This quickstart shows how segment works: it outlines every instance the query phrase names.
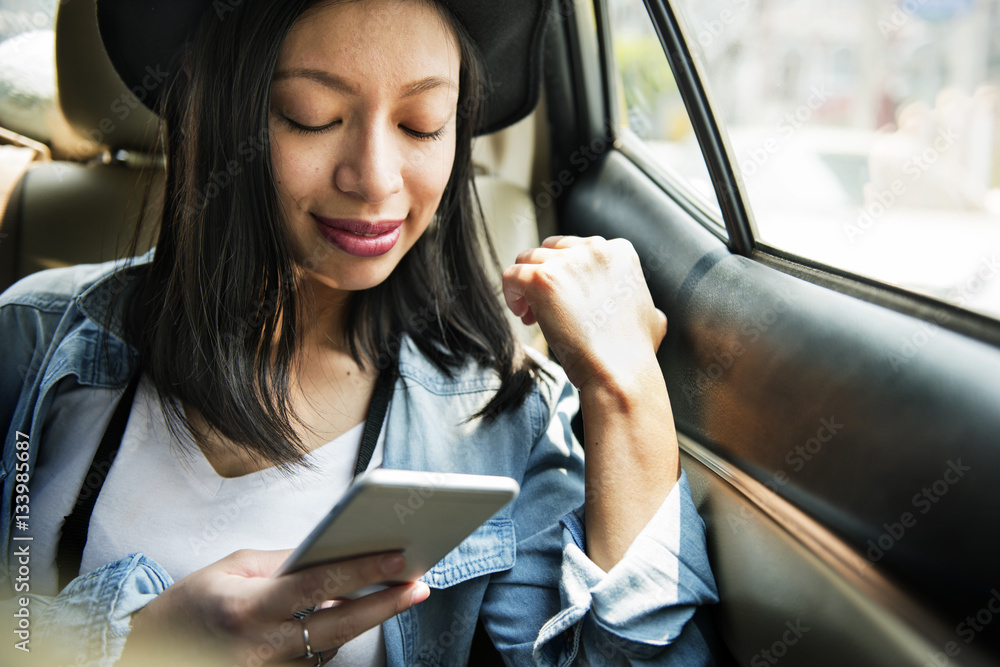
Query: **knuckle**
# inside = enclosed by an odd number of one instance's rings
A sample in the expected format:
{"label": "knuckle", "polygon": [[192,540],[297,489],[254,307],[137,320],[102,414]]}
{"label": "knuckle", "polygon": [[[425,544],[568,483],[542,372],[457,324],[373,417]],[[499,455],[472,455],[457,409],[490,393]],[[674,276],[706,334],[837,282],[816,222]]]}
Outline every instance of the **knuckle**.
{"label": "knuckle", "polygon": [[257,646],[245,646],[238,649],[235,656],[236,658],[236,665],[250,665],[259,664],[260,660],[259,657],[266,645],[259,645]]}
{"label": "knuckle", "polygon": [[259,610],[256,602],[247,598],[228,596],[220,600],[216,608],[214,616],[214,624],[225,636],[239,636],[243,634],[245,629],[257,618]]}
{"label": "knuckle", "polygon": [[239,564],[245,564],[251,561],[253,552],[248,549],[239,549],[230,554],[228,558]]}
{"label": "knuckle", "polygon": [[627,258],[632,263],[638,262],[638,255],[631,241],[624,238],[618,238],[609,242],[608,247],[614,254],[623,258]]}
{"label": "knuckle", "polygon": [[365,559],[358,571],[361,584],[366,585],[380,582],[386,578],[381,568],[382,556],[376,556]]}
{"label": "knuckle", "polygon": [[330,636],[332,644],[331,648],[338,648],[344,645],[360,634],[357,619],[354,615],[346,614],[337,618],[333,623]]}
{"label": "knuckle", "polygon": [[548,292],[554,289],[557,285],[559,281],[558,276],[549,266],[540,266],[533,274],[530,281],[532,288],[537,291]]}
{"label": "knuckle", "polygon": [[299,589],[299,593],[306,599],[317,591],[325,589],[328,585],[329,577],[323,572],[309,570],[301,573]]}
{"label": "knuckle", "polygon": [[405,590],[398,593],[392,603],[392,615],[395,616],[409,609],[412,605],[412,589],[406,588]]}

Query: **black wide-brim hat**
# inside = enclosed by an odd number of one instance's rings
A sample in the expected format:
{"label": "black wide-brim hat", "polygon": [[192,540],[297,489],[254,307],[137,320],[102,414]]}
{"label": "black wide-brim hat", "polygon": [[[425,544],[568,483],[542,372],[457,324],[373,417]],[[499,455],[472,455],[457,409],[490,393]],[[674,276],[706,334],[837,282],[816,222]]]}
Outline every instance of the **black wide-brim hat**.
{"label": "black wide-brim hat", "polygon": [[[506,127],[528,115],[537,105],[540,92],[543,38],[549,9],[549,0],[438,0],[456,15],[478,46],[484,58],[488,75],[487,92],[482,115],[476,134],[486,134]],[[139,88],[145,91],[141,101],[156,112],[163,85],[162,77],[151,76],[150,72],[161,72],[162,64],[171,62],[183,44],[191,38],[204,12],[212,9],[214,0],[97,0],[98,23],[103,43],[113,65],[129,89]]]}

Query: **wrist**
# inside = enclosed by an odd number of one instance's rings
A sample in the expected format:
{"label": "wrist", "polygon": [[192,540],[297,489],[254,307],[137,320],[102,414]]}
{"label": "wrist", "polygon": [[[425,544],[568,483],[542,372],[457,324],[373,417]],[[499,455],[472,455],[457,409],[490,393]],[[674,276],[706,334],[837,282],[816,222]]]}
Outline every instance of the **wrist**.
{"label": "wrist", "polygon": [[586,381],[579,386],[581,404],[590,404],[597,408],[619,412],[630,412],[660,393],[666,394],[665,382],[654,353],[631,355],[627,358],[623,355],[613,362],[595,370]]}

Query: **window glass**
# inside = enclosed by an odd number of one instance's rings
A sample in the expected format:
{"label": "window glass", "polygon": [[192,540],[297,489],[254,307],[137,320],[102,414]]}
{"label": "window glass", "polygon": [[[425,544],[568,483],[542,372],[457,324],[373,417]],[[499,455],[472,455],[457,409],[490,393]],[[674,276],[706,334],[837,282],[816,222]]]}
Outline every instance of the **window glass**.
{"label": "window glass", "polygon": [[638,140],[645,158],[659,171],[664,174],[713,220],[722,226],[722,216],[703,157],[662,47],[642,0],[607,0],[613,54],[615,87],[618,104],[619,133]]}
{"label": "window glass", "polygon": [[1000,317],[1000,38],[1000,0],[678,0],[688,41],[701,55],[717,118],[725,125],[755,220],[757,240],[772,247]]}
{"label": "window glass", "polygon": [[35,140],[50,142],[53,128],[58,126],[58,113],[55,106],[56,90],[54,60],[54,19],[58,0],[0,0],[0,126]]}

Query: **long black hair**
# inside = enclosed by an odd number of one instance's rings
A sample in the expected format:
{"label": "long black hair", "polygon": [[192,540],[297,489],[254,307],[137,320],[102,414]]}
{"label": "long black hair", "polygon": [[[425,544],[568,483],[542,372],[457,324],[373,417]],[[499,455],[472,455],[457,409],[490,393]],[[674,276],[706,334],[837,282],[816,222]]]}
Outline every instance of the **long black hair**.
{"label": "long black hair", "polygon": [[[317,0],[247,0],[210,5],[192,41],[170,68],[173,73],[158,110],[166,130],[167,175],[163,212],[155,252],[126,301],[125,335],[138,352],[140,368],[151,378],[164,405],[173,406],[171,415],[185,420],[176,400],[198,407],[209,427],[246,450],[255,460],[283,466],[300,460],[303,449],[289,400],[289,386],[308,306],[300,289],[302,269],[295,261],[272,170],[269,134],[270,81],[282,42],[296,18]],[[484,264],[482,245],[495,266],[497,261],[484,226],[473,184],[472,141],[485,91],[486,69],[473,41],[446,7],[433,3],[455,29],[461,52],[456,151],[453,168],[433,223],[381,285],[350,295],[344,335],[356,363],[395,374],[400,346],[406,337],[446,375],[473,361],[496,370],[501,387],[478,415],[490,420],[524,401],[539,368],[520,350]]]}

